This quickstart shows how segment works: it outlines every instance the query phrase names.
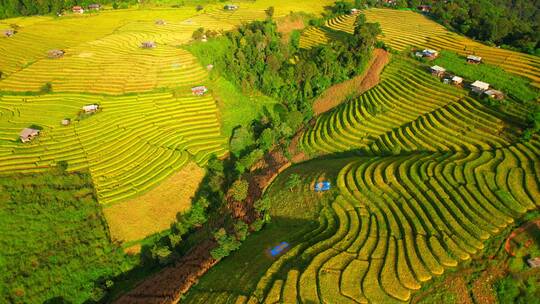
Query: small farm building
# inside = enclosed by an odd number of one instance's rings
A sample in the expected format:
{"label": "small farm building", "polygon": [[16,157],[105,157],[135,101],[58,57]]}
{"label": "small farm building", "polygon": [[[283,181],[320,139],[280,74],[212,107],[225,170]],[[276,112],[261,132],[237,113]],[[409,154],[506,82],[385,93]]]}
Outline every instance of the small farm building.
{"label": "small farm building", "polygon": [[488,90],[490,86],[490,84],[480,81],[477,80],[471,84],[472,91],[478,94],[481,94]]}
{"label": "small farm building", "polygon": [[416,52],[416,56],[419,57],[423,58],[434,59],[438,57],[439,56],[439,52],[435,50],[430,49],[426,49],[420,52]]}
{"label": "small farm building", "polygon": [[419,11],[420,10],[422,12],[431,12],[431,6],[429,5],[421,5],[417,7]]}
{"label": "small farm building", "polygon": [[452,82],[452,84],[457,85],[461,85],[463,82],[463,78],[458,76],[453,76],[451,80]]}
{"label": "small farm building", "polygon": [[435,65],[430,68],[430,72],[431,72],[433,76],[442,77],[443,77],[446,71],[446,69],[442,67]]}
{"label": "small farm building", "polygon": [[492,89],[490,89],[484,92],[484,94],[490,98],[498,100],[501,100],[505,98],[504,93],[503,93],[500,91]]}
{"label": "small farm building", "polygon": [[24,143],[29,142],[35,137],[39,135],[40,131],[40,130],[30,128],[26,128],[22,130],[20,134],[20,141]]}
{"label": "small farm building", "polygon": [[67,126],[70,125],[71,121],[70,119],[63,119],[61,122],[61,123],[63,126]]}
{"label": "small farm building", "polygon": [[238,5],[230,4],[226,4],[224,7],[225,10],[236,10],[240,7]]}
{"label": "small farm building", "polygon": [[482,59],[483,58],[478,56],[472,55],[468,55],[467,58],[467,62],[473,64],[477,64],[481,63]]}
{"label": "small farm building", "polygon": [[5,37],[9,37],[13,36],[16,32],[15,30],[9,29],[8,30],[4,30],[3,33],[3,34]]}
{"label": "small farm building", "polygon": [[155,22],[156,25],[165,25],[166,23],[166,21],[161,19],[157,20]]}
{"label": "small farm building", "polygon": [[84,9],[80,6],[74,6],[73,8],[72,6],[72,11],[73,13],[82,14],[84,13]]}
{"label": "small farm building", "polygon": [[350,11],[350,14],[353,15],[360,13],[358,12],[360,11],[356,8],[352,8]]}
{"label": "small farm building", "polygon": [[141,47],[147,49],[154,48],[156,47],[156,43],[152,41],[141,42]]}
{"label": "small farm building", "polygon": [[208,71],[212,70],[214,67],[214,65],[212,64],[208,64],[206,67]]}
{"label": "small farm building", "polygon": [[205,86],[196,86],[198,87],[193,87],[191,90],[193,94],[193,95],[200,96],[204,95],[208,90]]}
{"label": "small farm building", "polygon": [[60,58],[64,56],[65,52],[66,51],[62,50],[56,49],[58,50],[52,50],[48,51],[48,57],[51,58]]}
{"label": "small farm building", "polygon": [[99,10],[101,9],[101,5],[99,4],[93,3],[95,4],[90,4],[88,7],[89,10]]}
{"label": "small farm building", "polygon": [[82,110],[86,113],[94,113],[99,109],[99,105],[95,104],[90,104],[92,105],[86,105],[82,107]]}
{"label": "small farm building", "polygon": [[527,261],[528,265],[532,268],[536,268],[540,267],[540,257],[534,257],[536,258],[531,258],[527,259]]}

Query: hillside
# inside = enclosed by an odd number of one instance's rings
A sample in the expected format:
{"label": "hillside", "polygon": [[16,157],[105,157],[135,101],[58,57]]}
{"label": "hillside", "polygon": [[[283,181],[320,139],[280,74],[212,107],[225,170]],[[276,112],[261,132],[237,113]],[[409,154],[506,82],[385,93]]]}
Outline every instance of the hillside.
{"label": "hillside", "polygon": [[[0,255],[0,302],[15,303],[369,303],[534,303],[540,296],[538,268],[533,267],[539,253],[540,192],[540,57],[534,55],[532,27],[509,31],[502,22],[498,38],[490,25],[475,33],[461,26],[455,4],[472,5],[466,0],[429,6],[421,13],[413,0],[382,4],[362,1],[350,2],[246,0],[230,3],[207,0],[105,1],[98,11],[85,1],[42,1],[34,4],[15,0],[0,3],[0,16],[27,16],[0,20],[0,152],[0,241],[5,252]],[[532,20],[529,11],[520,23],[501,0],[486,6],[487,13],[461,24],[512,15],[509,24],[526,24]],[[514,2],[513,7],[521,11],[528,6]],[[86,11],[70,10],[79,3]],[[509,44],[529,53],[510,50]]]}

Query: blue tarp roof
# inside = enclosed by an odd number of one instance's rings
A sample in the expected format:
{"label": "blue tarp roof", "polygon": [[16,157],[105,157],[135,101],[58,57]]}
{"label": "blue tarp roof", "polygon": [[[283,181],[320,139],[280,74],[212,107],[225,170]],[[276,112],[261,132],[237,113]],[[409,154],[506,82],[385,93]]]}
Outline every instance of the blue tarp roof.
{"label": "blue tarp roof", "polygon": [[331,183],[328,181],[325,181],[321,182],[317,182],[315,185],[314,190],[317,191],[326,191],[330,189],[331,187]]}

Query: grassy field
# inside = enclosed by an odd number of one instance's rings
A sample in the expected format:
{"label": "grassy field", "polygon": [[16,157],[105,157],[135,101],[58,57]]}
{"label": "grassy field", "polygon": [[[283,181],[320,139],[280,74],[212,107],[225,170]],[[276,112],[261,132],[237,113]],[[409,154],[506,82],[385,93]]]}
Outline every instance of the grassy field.
{"label": "grassy field", "polygon": [[37,174],[17,175],[0,175],[0,244],[3,249],[0,258],[0,264],[3,270],[0,275],[0,303],[43,303],[47,300],[62,299],[71,303],[82,303],[87,300],[99,300],[105,287],[105,281],[122,272],[129,270],[137,261],[125,257],[120,249],[110,242],[109,233],[101,208],[96,199],[90,175],[86,173],[76,173],[68,174],[55,170]]}

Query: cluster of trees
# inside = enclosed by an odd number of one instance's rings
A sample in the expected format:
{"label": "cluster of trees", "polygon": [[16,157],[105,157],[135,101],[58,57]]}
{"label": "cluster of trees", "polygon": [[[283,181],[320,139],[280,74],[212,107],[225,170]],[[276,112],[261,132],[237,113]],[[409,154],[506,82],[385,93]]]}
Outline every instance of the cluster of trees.
{"label": "cluster of trees", "polygon": [[60,12],[64,10],[69,10],[74,6],[79,5],[86,7],[91,4],[97,3],[98,4],[112,4],[116,8],[122,5],[133,4],[137,3],[137,0],[42,0],[38,1],[32,0],[0,0],[0,19],[22,16],[37,15],[43,15]]}
{"label": "cluster of trees", "polygon": [[330,86],[348,79],[362,71],[376,42],[376,37],[380,32],[378,24],[366,23],[364,15],[359,15],[354,34],[325,45],[321,45],[307,50],[299,48],[299,35],[292,35],[291,43],[283,43],[275,23],[269,18],[264,21],[255,22],[245,25],[234,31],[227,33],[226,38],[230,41],[228,51],[223,53],[218,59],[223,67],[227,67],[227,72],[223,75],[247,91],[255,89],[279,100],[291,110],[299,110],[308,117],[311,110],[311,101]]}

